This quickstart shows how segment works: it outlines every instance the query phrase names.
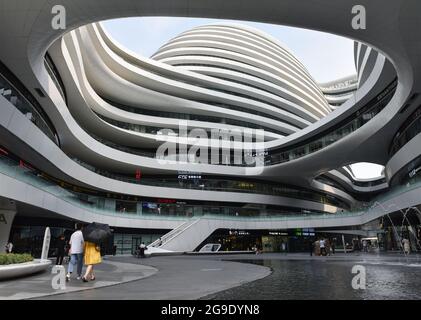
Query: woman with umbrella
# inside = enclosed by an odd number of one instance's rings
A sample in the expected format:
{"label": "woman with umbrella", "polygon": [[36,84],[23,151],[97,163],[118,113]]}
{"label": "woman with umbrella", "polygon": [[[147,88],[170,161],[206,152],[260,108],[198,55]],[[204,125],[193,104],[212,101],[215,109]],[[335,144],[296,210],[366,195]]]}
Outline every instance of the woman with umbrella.
{"label": "woman with umbrella", "polygon": [[90,280],[95,280],[94,265],[99,264],[102,262],[100,250],[100,245],[107,237],[111,235],[111,231],[108,225],[93,222],[83,229],[83,234],[85,242],[84,259],[85,264],[87,267],[85,274],[82,278],[83,282],[87,282]]}

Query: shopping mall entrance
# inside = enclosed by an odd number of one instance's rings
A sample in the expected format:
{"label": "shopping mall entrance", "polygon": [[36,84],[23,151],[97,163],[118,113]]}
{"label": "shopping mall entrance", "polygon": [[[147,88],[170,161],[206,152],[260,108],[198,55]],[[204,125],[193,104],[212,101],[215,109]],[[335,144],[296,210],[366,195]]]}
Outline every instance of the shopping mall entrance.
{"label": "shopping mall entrance", "polygon": [[221,244],[221,248],[220,251],[252,251],[255,246],[263,252],[305,252],[309,250],[310,243],[314,242],[316,239],[316,235],[314,229],[271,230],[244,230],[222,229],[218,229],[196,248],[196,250],[200,250],[204,245],[210,243]]}

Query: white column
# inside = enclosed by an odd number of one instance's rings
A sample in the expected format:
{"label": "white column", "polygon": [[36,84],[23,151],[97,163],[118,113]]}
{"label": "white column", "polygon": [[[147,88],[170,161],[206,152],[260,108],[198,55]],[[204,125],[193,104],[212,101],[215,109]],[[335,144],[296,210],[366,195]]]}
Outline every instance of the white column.
{"label": "white column", "polygon": [[8,242],[11,229],[14,218],[16,214],[16,210],[10,210],[0,209],[0,252],[4,253],[5,251],[5,246]]}

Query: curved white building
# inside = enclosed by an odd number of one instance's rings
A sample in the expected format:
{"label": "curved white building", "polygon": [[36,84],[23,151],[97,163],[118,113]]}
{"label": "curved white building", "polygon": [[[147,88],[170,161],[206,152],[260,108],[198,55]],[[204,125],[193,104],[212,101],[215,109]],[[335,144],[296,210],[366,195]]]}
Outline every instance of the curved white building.
{"label": "curved white building", "polygon": [[[15,4],[6,0],[0,25],[7,36],[0,39],[0,217],[9,223],[0,225],[3,242],[11,239],[22,252],[31,244],[35,230],[49,226],[68,233],[75,221],[109,223],[115,230],[114,241],[122,252],[131,252],[120,244],[140,238],[150,242],[163,235],[164,248],[177,251],[193,251],[211,236],[231,229],[288,234],[293,229],[308,229],[299,241],[308,241],[317,232],[339,232],[370,235],[378,231],[374,225],[387,214],[399,216],[400,210],[409,210],[411,218],[405,232],[419,228],[420,160],[419,47],[400,34],[412,34],[420,26],[418,20],[407,18],[420,7],[416,1],[398,1],[391,7],[379,7],[372,1],[361,0],[369,12],[378,12],[370,19],[371,27],[362,33],[349,27],[349,8],[343,3],[334,7],[314,2],[292,1],[240,4],[214,12],[222,3],[202,1],[198,7],[176,0],[170,5],[131,0],[121,0],[117,11],[112,0],[89,0],[90,5],[65,3],[68,24],[65,30],[51,28],[51,8],[41,0]],[[257,30],[236,24],[212,24],[187,30],[165,44],[150,58],[139,56],[126,50],[108,35],[99,22],[106,19],[141,15],[195,16],[267,21],[338,34],[356,40],[354,53],[357,76],[318,85],[302,64],[275,39]],[[383,176],[373,180],[356,180],[343,168],[357,162],[377,163],[385,167]],[[396,13],[400,14],[385,29],[380,17]],[[24,19],[18,12],[27,12],[33,19]]]}

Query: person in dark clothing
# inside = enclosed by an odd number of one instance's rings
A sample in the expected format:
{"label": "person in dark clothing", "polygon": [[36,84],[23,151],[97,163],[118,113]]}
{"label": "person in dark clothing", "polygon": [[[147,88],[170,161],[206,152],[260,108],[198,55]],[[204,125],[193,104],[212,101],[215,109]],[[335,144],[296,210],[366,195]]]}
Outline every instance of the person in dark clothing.
{"label": "person in dark clothing", "polygon": [[309,241],[309,246],[310,256],[312,256],[314,251],[314,241],[313,243],[310,239]]}
{"label": "person in dark clothing", "polygon": [[331,246],[332,254],[335,254],[335,240],[337,239],[333,239],[332,243],[331,241]]}
{"label": "person in dark clothing", "polygon": [[146,245],[142,242],[139,247],[140,258],[145,258],[145,250],[147,250],[147,249]]}
{"label": "person in dark clothing", "polygon": [[61,235],[58,240],[57,243],[57,250],[56,265],[62,265],[64,256],[65,256],[65,248],[66,244],[64,235]]}
{"label": "person in dark clothing", "polygon": [[115,256],[117,251],[117,245],[114,244],[113,247],[113,251],[112,252],[113,256]]}

